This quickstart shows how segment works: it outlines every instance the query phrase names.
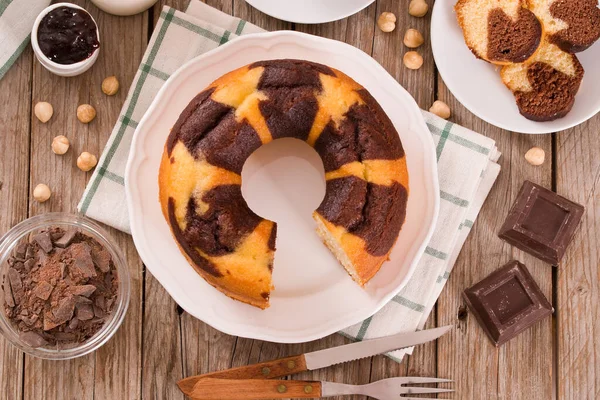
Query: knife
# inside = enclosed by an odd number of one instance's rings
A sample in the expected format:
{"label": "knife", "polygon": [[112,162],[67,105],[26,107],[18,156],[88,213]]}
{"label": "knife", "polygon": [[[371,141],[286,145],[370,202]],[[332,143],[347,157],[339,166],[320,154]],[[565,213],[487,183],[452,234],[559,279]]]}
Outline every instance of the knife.
{"label": "knife", "polygon": [[270,361],[186,378],[179,381],[178,385],[182,392],[188,396],[192,394],[194,386],[200,379],[207,378],[230,379],[272,379],[310,370],[315,370],[333,365],[376,355],[391,351],[422,344],[436,339],[449,331],[454,326],[447,326],[414,332],[402,333],[385,337],[363,341],[290,357]]}

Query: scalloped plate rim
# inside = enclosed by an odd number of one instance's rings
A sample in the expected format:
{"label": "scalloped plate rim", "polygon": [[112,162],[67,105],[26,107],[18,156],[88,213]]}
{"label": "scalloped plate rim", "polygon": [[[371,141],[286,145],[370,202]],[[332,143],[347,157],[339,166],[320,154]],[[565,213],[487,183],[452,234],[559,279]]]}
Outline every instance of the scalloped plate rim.
{"label": "scalloped plate rim", "polygon": [[[128,209],[131,217],[131,229],[134,242],[142,259],[150,271],[178,304],[190,314],[227,334],[255,339],[286,343],[298,343],[318,339],[357,323],[376,313],[402,289],[410,278],[432,234],[439,211],[439,188],[434,143],[431,135],[414,100],[403,87],[374,60],[365,53],[345,43],[291,31],[262,33],[243,36],[220,47],[187,62],[174,73],[162,87],[137,127],[132,142],[130,156],[126,165],[125,182]],[[301,332],[293,332],[244,324],[231,325],[231,321],[207,316],[190,305],[192,299],[184,292],[173,286],[171,271],[156,265],[153,255],[149,249],[135,204],[141,194],[137,187],[134,172],[148,162],[150,157],[145,153],[146,143],[141,132],[151,128],[164,110],[166,101],[172,98],[171,86],[177,85],[178,80],[189,79],[189,76],[202,70],[201,63],[229,52],[236,48],[253,45],[264,50],[275,51],[274,47],[282,44],[302,46],[306,48],[335,45],[377,70],[378,76],[376,80],[391,85],[382,85],[381,90],[388,92],[392,91],[407,101],[411,109],[410,131],[420,132],[419,140],[424,150],[422,163],[423,173],[430,180],[425,185],[425,194],[430,202],[427,214],[429,221],[418,233],[421,237],[420,243],[413,243],[410,249],[413,255],[402,282],[396,287],[380,297],[368,310],[360,310],[325,327],[306,328]],[[231,301],[224,294],[216,293],[226,301]],[[186,261],[184,266],[193,271]],[[360,77],[354,76],[356,80],[360,82]],[[172,245],[176,247],[174,240]]]}

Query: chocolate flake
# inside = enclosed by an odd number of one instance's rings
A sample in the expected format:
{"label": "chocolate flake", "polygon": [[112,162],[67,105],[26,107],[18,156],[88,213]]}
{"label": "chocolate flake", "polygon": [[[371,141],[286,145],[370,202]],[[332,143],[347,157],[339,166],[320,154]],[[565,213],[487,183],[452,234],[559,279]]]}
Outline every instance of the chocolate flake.
{"label": "chocolate flake", "polygon": [[73,258],[73,263],[70,268],[71,272],[74,274],[89,278],[97,276],[94,267],[93,259],[92,259],[90,246],[85,243],[77,243],[70,246],[71,255]]}
{"label": "chocolate flake", "polygon": [[45,232],[34,235],[33,239],[40,247],[45,253],[49,253],[52,251],[53,247],[50,235],[50,233],[46,232]]}
{"label": "chocolate flake", "polygon": [[3,287],[4,294],[5,300],[6,305],[11,308],[15,306],[15,303],[14,298],[12,293],[12,289],[11,289],[9,280],[5,280]]}
{"label": "chocolate flake", "polygon": [[10,285],[13,297],[16,304],[20,304],[24,295],[22,281],[20,276],[16,269],[12,268],[9,268],[8,273],[8,278],[10,282]]}
{"label": "chocolate flake", "polygon": [[88,304],[78,304],[77,307],[76,318],[82,321],[84,321],[91,320],[94,316],[95,314],[92,305]]}
{"label": "chocolate flake", "polygon": [[93,261],[97,268],[102,272],[107,273],[110,271],[110,267],[111,257],[109,253],[106,249],[102,248],[92,248],[92,255]]}
{"label": "chocolate flake", "polygon": [[48,343],[43,337],[36,333],[31,331],[27,331],[29,332],[24,332],[19,335],[20,339],[22,340],[30,346],[34,348],[36,348],[44,346],[48,344]]}
{"label": "chocolate flake", "polygon": [[70,289],[71,293],[75,295],[87,297],[90,297],[92,293],[96,290],[96,286],[90,284],[86,285],[72,286]]}
{"label": "chocolate flake", "polygon": [[15,248],[14,257],[21,260],[24,260],[27,250],[27,243],[21,243]]}
{"label": "chocolate flake", "polygon": [[42,281],[33,289],[34,295],[43,300],[48,300],[54,288],[54,286],[49,283],[45,281]]}
{"label": "chocolate flake", "polygon": [[55,246],[59,247],[60,248],[65,248],[71,244],[77,233],[77,229],[72,228],[68,230],[59,238],[59,239],[54,242]]}
{"label": "chocolate flake", "polygon": [[27,260],[32,259],[36,256],[35,255],[34,247],[28,244],[27,244],[25,257]]}
{"label": "chocolate flake", "polygon": [[63,298],[59,303],[58,307],[54,308],[52,312],[56,320],[61,324],[68,321],[72,319],[75,307],[75,298],[72,296],[68,296],[70,297]]}
{"label": "chocolate flake", "polygon": [[28,272],[32,270],[35,264],[35,261],[31,258],[27,260],[23,263],[26,272]]}

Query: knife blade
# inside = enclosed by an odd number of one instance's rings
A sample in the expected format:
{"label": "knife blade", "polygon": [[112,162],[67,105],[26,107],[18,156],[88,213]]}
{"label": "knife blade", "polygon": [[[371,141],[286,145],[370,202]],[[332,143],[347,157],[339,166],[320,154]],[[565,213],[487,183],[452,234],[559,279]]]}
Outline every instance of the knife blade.
{"label": "knife blade", "polygon": [[305,371],[318,369],[333,365],[425,343],[436,339],[449,331],[453,327],[449,326],[407,333],[402,333],[386,337],[359,342],[304,354],[226,370],[189,377],[179,381],[178,385],[182,392],[190,397],[195,385],[199,380],[206,378],[231,379],[269,379],[281,377]]}
{"label": "knife blade", "polygon": [[335,347],[305,354],[306,365],[308,370],[313,370],[322,368],[337,364],[351,361],[421,344],[434,340],[441,336],[450,330],[452,325],[420,331],[405,333],[401,333],[385,337],[358,342],[342,346]]}

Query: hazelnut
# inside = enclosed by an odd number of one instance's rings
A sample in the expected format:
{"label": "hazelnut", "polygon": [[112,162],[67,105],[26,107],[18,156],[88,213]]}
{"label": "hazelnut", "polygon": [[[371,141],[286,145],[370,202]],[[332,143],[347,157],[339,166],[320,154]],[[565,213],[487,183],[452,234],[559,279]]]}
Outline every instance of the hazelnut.
{"label": "hazelnut", "polygon": [[66,137],[62,135],[55,137],[52,142],[52,150],[55,154],[60,155],[65,154],[68,150],[70,146],[70,143],[67,137]]}
{"label": "hazelnut", "polygon": [[418,30],[414,29],[411,28],[406,31],[404,37],[403,42],[407,47],[412,48],[416,48],[423,44],[424,40],[423,36],[422,35]]}
{"label": "hazelnut", "polygon": [[545,159],[545,151],[542,149],[538,147],[533,147],[527,151],[525,155],[525,158],[528,163],[535,166],[538,166],[544,163]]}
{"label": "hazelnut", "polygon": [[380,30],[387,33],[387,32],[391,32],[395,29],[396,25],[396,17],[393,13],[389,12],[383,12],[379,17],[377,23]]}
{"label": "hazelnut", "polygon": [[426,0],[411,0],[409,4],[409,14],[416,17],[422,17],[426,15],[428,11],[428,4],[424,1]]}
{"label": "hazelnut", "polygon": [[97,164],[97,160],[96,156],[88,152],[85,152],[81,153],[77,160],[77,165],[79,169],[85,172],[89,171],[94,168]]}
{"label": "hazelnut", "polygon": [[106,78],[105,78],[102,83],[102,90],[106,95],[111,96],[115,95],[118,92],[119,88],[119,82],[116,76],[110,76]]}
{"label": "hazelnut", "polygon": [[34,199],[37,201],[41,203],[47,201],[51,196],[51,191],[49,187],[47,185],[43,184],[39,184],[34,188],[33,195]]}
{"label": "hazelnut", "polygon": [[37,118],[43,123],[45,123],[50,120],[53,114],[53,108],[51,104],[47,102],[37,102],[34,108],[34,112]]}
{"label": "hazelnut", "polygon": [[96,110],[91,105],[87,104],[81,104],[77,109],[77,117],[79,121],[86,124],[91,122],[96,116]]}
{"label": "hazelnut", "polygon": [[409,51],[404,55],[403,60],[404,64],[407,68],[415,70],[419,69],[422,65],[423,64],[423,60],[422,56],[415,51]]}
{"label": "hazelnut", "polygon": [[444,119],[448,119],[451,115],[451,111],[449,107],[445,102],[438,100],[436,100],[433,104],[429,110],[432,113]]}

